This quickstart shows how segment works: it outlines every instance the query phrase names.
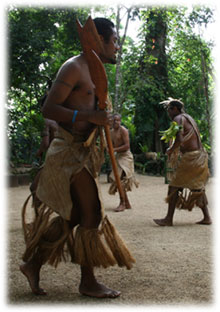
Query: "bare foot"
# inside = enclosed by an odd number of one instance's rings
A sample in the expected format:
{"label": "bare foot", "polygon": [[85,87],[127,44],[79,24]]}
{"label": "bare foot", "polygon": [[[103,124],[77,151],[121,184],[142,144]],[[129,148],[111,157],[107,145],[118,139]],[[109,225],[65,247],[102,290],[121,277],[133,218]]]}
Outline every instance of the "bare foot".
{"label": "bare foot", "polygon": [[165,219],[153,219],[153,220],[157,225],[162,226],[172,226],[172,224],[173,226],[172,221],[168,221]]}
{"label": "bare foot", "polygon": [[89,285],[89,286],[82,283],[80,284],[79,288],[79,292],[83,295],[99,298],[116,298],[122,294],[118,291],[108,288],[102,284],[96,281]]}
{"label": "bare foot", "polygon": [[119,204],[119,206],[113,211],[118,212],[120,212],[125,210],[126,208],[125,204]]}
{"label": "bare foot", "polygon": [[39,270],[36,270],[33,265],[27,264],[29,263],[25,263],[21,265],[20,264],[20,269],[23,274],[25,275],[29,283],[30,287],[32,291],[35,295],[45,295],[47,294],[43,289],[39,287]]}
{"label": "bare foot", "polygon": [[132,208],[129,202],[126,202],[125,205],[126,210],[127,209],[131,209]]}
{"label": "bare foot", "polygon": [[210,218],[205,218],[200,221],[195,223],[198,224],[208,225],[212,224],[212,222]]}

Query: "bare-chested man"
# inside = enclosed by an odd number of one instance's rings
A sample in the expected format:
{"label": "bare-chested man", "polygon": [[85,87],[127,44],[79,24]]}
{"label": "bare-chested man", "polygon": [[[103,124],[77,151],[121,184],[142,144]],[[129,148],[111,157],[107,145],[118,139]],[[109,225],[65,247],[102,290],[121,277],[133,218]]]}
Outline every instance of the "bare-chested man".
{"label": "bare-chested man", "polygon": [[[120,178],[122,186],[124,190],[125,198],[125,203],[121,197],[119,205],[114,211],[117,212],[124,211],[126,209],[130,209],[131,207],[127,194],[127,191],[131,191],[134,182],[136,187],[138,187],[138,183],[135,178],[134,173],[134,163],[133,156],[130,150],[130,146],[129,133],[125,127],[121,125],[121,118],[120,114],[114,114],[113,128],[111,134],[114,150],[116,153],[116,157],[118,168]],[[110,176],[110,182],[112,183],[109,189],[109,194],[114,194],[117,190],[117,186],[114,178],[113,171]]]}
{"label": "bare-chested man", "polygon": [[[97,180],[98,176],[98,170],[101,166],[102,154],[98,152],[96,141],[99,134],[101,139],[101,126],[111,124],[113,116],[105,111],[98,111],[95,99],[94,85],[91,79],[88,66],[84,54],[70,58],[61,67],[47,97],[43,110],[44,117],[55,120],[59,124],[58,135],[52,142],[48,150],[44,167],[41,172],[38,186],[36,192],[37,196],[43,204],[47,205],[50,209],[46,210],[45,206],[40,207],[33,227],[35,231],[26,235],[26,250],[23,256],[25,263],[20,266],[21,271],[27,278],[33,293],[39,295],[43,295],[47,293],[39,286],[40,270],[43,264],[48,263],[56,266],[64,256],[64,245],[67,245],[72,261],[79,264],[81,268],[81,281],[78,289],[81,294],[100,298],[106,297],[115,298],[119,296],[120,292],[107,287],[97,281],[94,274],[94,267],[99,266],[107,267],[119,263],[130,269],[134,260],[131,255],[121,261],[114,252],[112,244],[106,248],[100,235],[108,235],[111,226],[109,220],[103,217],[103,212]],[[115,64],[118,49],[116,33],[112,22],[103,18],[96,18],[94,22],[103,45],[103,53],[99,55],[101,62]],[[58,216],[49,221],[48,214],[56,212]],[[130,254],[124,245],[126,255]],[[74,233],[73,228],[78,225]],[[101,230],[98,228],[101,223]]]}
{"label": "bare-chested man", "polygon": [[[193,118],[184,112],[184,104],[178,100],[171,99],[167,101],[162,102],[165,106],[171,119],[181,125],[182,125],[182,129],[177,134],[174,143],[167,150],[168,157],[172,157],[173,153],[179,150],[179,153],[176,154],[176,160],[174,168],[174,173],[169,184],[167,201],[168,203],[168,212],[164,219],[154,219],[155,223],[161,226],[173,226],[173,217],[176,206],[185,209],[192,210],[194,205],[200,207],[203,213],[203,219],[196,223],[201,224],[211,224],[211,219],[207,207],[208,201],[205,192],[205,185],[209,177],[208,162],[208,156],[202,145],[198,128]],[[186,196],[183,195],[183,189],[190,189],[190,193]]]}

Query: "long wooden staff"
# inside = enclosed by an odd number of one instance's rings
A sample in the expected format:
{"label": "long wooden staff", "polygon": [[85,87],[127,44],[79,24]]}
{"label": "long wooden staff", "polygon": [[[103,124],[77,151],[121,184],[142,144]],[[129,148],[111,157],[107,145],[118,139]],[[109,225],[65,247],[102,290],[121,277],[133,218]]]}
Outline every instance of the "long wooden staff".
{"label": "long wooden staff", "polygon": [[[77,28],[81,44],[85,57],[87,61],[90,73],[91,78],[95,86],[95,93],[98,98],[98,104],[100,109],[104,110],[106,107],[108,84],[105,69],[97,53],[102,53],[102,44],[93,21],[90,16],[86,22],[84,28],[77,19]],[[108,125],[104,126],[108,148],[109,153],[115,178],[121,201],[125,202],[125,196],[124,191],[121,185],[120,177],[119,176],[112,143],[110,131],[110,127]]]}

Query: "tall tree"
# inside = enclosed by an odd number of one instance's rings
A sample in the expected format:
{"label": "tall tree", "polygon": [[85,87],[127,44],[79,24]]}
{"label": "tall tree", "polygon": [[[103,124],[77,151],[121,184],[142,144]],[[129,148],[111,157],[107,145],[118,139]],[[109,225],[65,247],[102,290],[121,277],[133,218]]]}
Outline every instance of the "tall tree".
{"label": "tall tree", "polygon": [[88,16],[89,9],[64,9],[38,8],[22,8],[10,7],[8,12],[9,60],[9,79],[8,102],[7,110],[9,119],[8,134],[11,153],[11,159],[14,161],[32,163],[40,138],[39,134],[42,124],[42,118],[40,112],[39,100],[45,92],[48,79],[53,79],[57,70],[63,62],[74,54],[78,54],[81,49],[76,28],[75,21],[77,16],[83,24]]}
{"label": "tall tree", "polygon": [[161,100],[166,97],[168,77],[167,70],[167,61],[165,47],[166,47],[167,27],[167,10],[164,8],[154,8],[150,8],[141,12],[141,16],[144,21],[143,31],[144,37],[143,46],[143,50],[139,65],[140,67],[140,78],[142,82],[139,87],[139,96],[136,102],[136,110],[135,123],[140,141],[148,146],[148,148],[157,152],[161,152],[162,150],[161,142],[158,133],[161,126],[161,121],[163,120],[164,112],[158,104]]}
{"label": "tall tree", "polygon": [[[122,66],[124,83],[127,91],[127,96],[125,103],[127,108],[126,111],[133,111],[135,115],[134,122],[136,129],[136,134],[134,142],[134,148],[138,153],[138,143],[145,144],[154,151],[159,151],[161,148],[157,129],[163,130],[167,128],[170,122],[166,113],[160,107],[158,103],[168,96],[176,98],[180,98],[184,101],[187,111],[195,118],[198,123],[202,133],[203,143],[210,145],[210,137],[209,124],[212,124],[213,116],[211,108],[213,101],[213,74],[211,68],[212,64],[211,53],[212,44],[201,39],[195,31],[202,21],[210,22],[212,14],[212,10],[205,8],[193,8],[192,13],[198,18],[192,26],[192,17],[190,17],[190,10],[186,7],[169,7],[162,10],[154,7],[147,10],[140,9],[141,15],[143,22],[141,35],[142,40],[139,45],[132,46],[131,44]],[[201,53],[203,53],[203,63],[201,62],[202,58]]]}
{"label": "tall tree", "polygon": [[[117,59],[116,68],[115,87],[114,106],[115,111],[120,112],[122,108],[122,104],[119,97],[120,93],[120,86],[122,82],[121,67],[121,63],[123,46],[126,37],[129,21],[131,17],[131,15],[132,7],[127,8],[123,5],[117,5],[116,25],[116,33],[117,33],[119,49]],[[124,32],[122,36],[120,36],[120,29],[122,17],[121,19],[121,13],[122,9],[125,9],[126,20],[125,25]]]}
{"label": "tall tree", "polygon": [[212,65],[211,50],[213,46],[213,42],[205,42],[201,35],[201,27],[207,26],[207,23],[212,21],[212,12],[209,8],[199,7],[194,7],[191,12],[187,14],[186,10],[178,10],[176,13],[176,19],[171,17],[174,23],[169,35],[172,39],[171,44],[167,52],[168,55],[169,89],[170,94],[174,97],[181,98],[185,104],[186,109],[196,120],[199,125],[202,137],[202,142],[210,146],[212,141],[212,135],[213,113],[212,107],[213,101],[213,89],[214,85],[212,69]]}
{"label": "tall tree", "polygon": [[[139,143],[154,151],[161,151],[162,147],[158,134],[158,129],[163,130],[170,124],[166,112],[157,104],[168,96],[180,98],[184,101],[187,110],[197,121],[203,135],[203,142],[210,144],[210,128],[213,120],[212,107],[214,86],[213,81],[211,51],[212,45],[203,40],[195,29],[210,22],[212,14],[212,10],[205,8],[193,8],[191,16],[189,8],[182,7],[135,7],[131,9],[120,6],[118,13],[118,32],[122,19],[122,10],[128,22],[137,14],[142,24],[140,44],[134,43],[127,32],[120,36],[120,44],[123,51],[118,60],[117,71],[121,80],[117,84],[118,91],[115,90],[116,67],[106,67],[109,80],[109,91],[114,103],[115,92],[117,99],[117,110],[122,113],[122,119],[132,134],[132,148],[135,153],[140,152]],[[39,131],[42,120],[38,101],[45,91],[47,79],[52,78],[62,63],[68,58],[79,53],[81,49],[75,25],[75,18],[78,17],[83,24],[90,13],[92,7],[66,9],[31,8],[11,7],[8,13],[9,69],[8,111],[9,117],[8,135],[10,141],[13,161],[27,162],[31,163],[40,140]],[[105,10],[99,7],[97,12],[102,16],[112,19],[117,17],[117,11],[114,6]]]}

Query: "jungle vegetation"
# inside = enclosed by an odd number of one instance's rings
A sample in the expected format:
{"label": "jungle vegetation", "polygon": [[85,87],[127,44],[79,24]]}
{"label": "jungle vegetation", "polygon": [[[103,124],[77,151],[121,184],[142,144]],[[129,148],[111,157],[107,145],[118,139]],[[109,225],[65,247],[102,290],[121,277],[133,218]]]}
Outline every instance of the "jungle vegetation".
{"label": "jungle vegetation", "polygon": [[[159,103],[169,97],[181,99],[185,104],[185,109],[197,122],[201,131],[202,141],[211,156],[213,148],[214,99],[214,66],[211,52],[214,46],[214,42],[205,40],[201,34],[208,24],[213,22],[214,8],[202,6],[189,7],[177,6],[126,7],[119,4],[117,7],[75,7],[70,8],[32,7],[22,7],[10,6],[7,11],[8,23],[8,84],[6,109],[7,113],[7,137],[9,149],[8,158],[13,165],[30,164],[35,160],[37,150],[41,139],[40,134],[43,124],[43,119],[40,108],[40,100],[47,90],[49,81],[54,79],[59,68],[64,61],[72,56],[81,53],[81,48],[75,22],[77,17],[83,25],[90,14],[92,17],[101,16],[109,18],[115,23],[119,38],[120,49],[116,66],[112,65],[106,65],[109,87],[109,92],[113,105],[114,111],[121,113],[123,124],[129,129],[131,141],[131,149],[134,154],[139,154],[143,149],[163,154],[166,148],[165,144],[160,140],[159,131],[169,128],[170,122],[165,110]],[[138,41],[130,37],[127,26],[135,21],[139,21],[140,27],[137,33]]]}

